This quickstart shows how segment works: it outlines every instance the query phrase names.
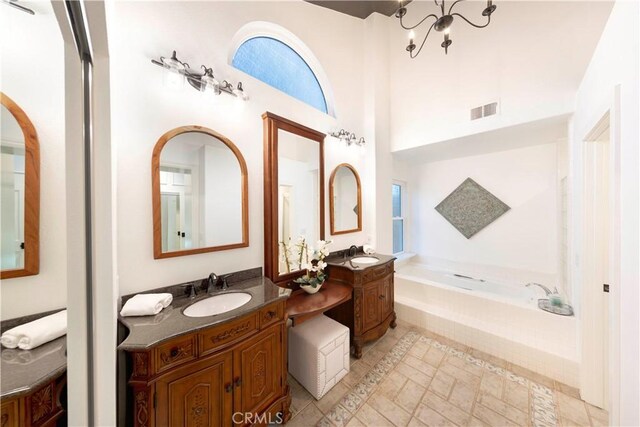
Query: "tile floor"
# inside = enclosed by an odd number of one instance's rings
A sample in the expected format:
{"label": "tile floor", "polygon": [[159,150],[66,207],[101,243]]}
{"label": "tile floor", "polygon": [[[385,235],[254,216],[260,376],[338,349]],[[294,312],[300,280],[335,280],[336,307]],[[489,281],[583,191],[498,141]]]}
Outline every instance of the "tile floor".
{"label": "tile floor", "polygon": [[296,380],[289,376],[292,393],[292,418],[287,426],[549,426],[606,426],[608,417],[607,412],[581,401],[576,389],[427,331],[398,321],[398,327],[377,341],[365,346],[361,360],[352,359],[350,373],[318,402]]}

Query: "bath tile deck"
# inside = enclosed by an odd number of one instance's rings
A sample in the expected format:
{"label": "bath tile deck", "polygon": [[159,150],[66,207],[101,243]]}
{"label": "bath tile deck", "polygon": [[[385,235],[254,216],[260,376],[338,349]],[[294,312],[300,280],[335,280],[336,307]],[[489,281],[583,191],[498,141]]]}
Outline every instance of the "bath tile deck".
{"label": "bath tile deck", "polygon": [[318,402],[289,375],[292,392],[292,418],[288,425],[297,426],[439,426],[556,426],[564,427],[583,426],[595,427],[607,425],[607,413],[580,400],[578,390],[428,331],[398,321],[398,327],[377,341],[364,347],[362,360],[351,359],[351,373]]}

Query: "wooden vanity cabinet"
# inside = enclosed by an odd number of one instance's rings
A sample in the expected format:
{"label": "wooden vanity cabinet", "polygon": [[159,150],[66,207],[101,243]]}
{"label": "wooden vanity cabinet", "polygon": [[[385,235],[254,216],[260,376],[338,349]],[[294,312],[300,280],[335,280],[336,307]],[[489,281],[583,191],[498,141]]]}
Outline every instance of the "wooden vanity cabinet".
{"label": "wooden vanity cabinet", "polygon": [[31,392],[19,397],[3,399],[0,406],[0,423],[1,427],[23,427],[34,426],[32,427],[56,426],[59,419],[63,417],[64,411],[61,402],[61,394],[66,384],[66,376],[64,373],[60,376],[53,379]]}
{"label": "wooden vanity cabinet", "polygon": [[176,426],[175,425],[195,426],[210,425],[221,426],[232,417],[232,358],[230,351],[195,364],[190,364],[176,370],[160,378],[155,385],[156,425]]}
{"label": "wooden vanity cabinet", "polygon": [[351,331],[351,340],[354,347],[354,356],[359,359],[362,355],[362,346],[367,342],[380,338],[390,328],[396,328],[396,315],[394,309],[394,259],[386,263],[360,270],[356,270],[336,265],[330,265],[328,273],[331,280],[342,282],[353,287],[353,298],[351,302],[337,307],[324,314],[349,327]]}
{"label": "wooden vanity cabinet", "polygon": [[204,426],[261,425],[279,420],[278,413],[285,421],[290,418],[289,408],[291,399],[287,383],[286,320],[283,301],[279,301],[257,311],[223,324],[178,338],[145,351],[129,353],[133,369],[129,384],[133,393],[134,407],[134,426]]}

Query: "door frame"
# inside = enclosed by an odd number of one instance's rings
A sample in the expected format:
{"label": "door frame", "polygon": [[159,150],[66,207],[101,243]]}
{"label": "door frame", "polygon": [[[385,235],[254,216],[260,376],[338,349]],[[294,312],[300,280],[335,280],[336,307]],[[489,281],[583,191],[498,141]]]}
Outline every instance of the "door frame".
{"label": "door frame", "polygon": [[[609,411],[610,421],[617,419],[619,412],[620,357],[619,346],[620,341],[619,318],[620,295],[619,291],[620,265],[619,249],[620,245],[620,184],[619,180],[620,168],[620,88],[616,87],[611,105],[600,115],[582,141],[582,179],[583,219],[581,251],[583,255],[581,293],[581,322],[580,341],[581,345],[580,388],[581,397],[589,403]],[[604,155],[608,157],[607,161],[608,177],[608,199],[605,203],[608,214],[608,235],[605,241],[596,237],[589,238],[590,233],[597,234],[595,216],[599,211],[598,206],[604,201],[598,200],[594,192],[595,167],[594,159]],[[601,276],[594,263],[603,249],[603,244],[608,250],[608,275],[610,288],[608,296],[600,286],[587,286],[596,282]],[[607,328],[598,328],[606,314],[608,324]],[[608,132],[608,142],[600,142],[603,132]]]}

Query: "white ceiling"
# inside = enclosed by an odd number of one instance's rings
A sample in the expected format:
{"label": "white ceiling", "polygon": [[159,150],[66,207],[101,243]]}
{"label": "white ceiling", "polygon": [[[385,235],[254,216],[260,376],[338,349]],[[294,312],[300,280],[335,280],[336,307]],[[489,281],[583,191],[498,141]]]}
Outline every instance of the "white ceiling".
{"label": "white ceiling", "polygon": [[559,140],[567,137],[569,115],[562,115],[532,122],[511,126],[436,143],[426,145],[410,149],[393,152],[394,158],[410,163],[426,163],[471,156],[557,142]]}
{"label": "white ceiling", "polygon": [[[420,56],[411,60],[404,49],[407,43],[407,31],[401,30],[397,22],[392,23],[390,53],[390,70],[396,90],[391,93],[391,124],[392,146],[394,151],[422,145],[441,142],[488,131],[489,123],[496,129],[570,113],[575,109],[575,94],[584,75],[611,11],[613,1],[528,1],[494,0],[497,8],[488,27],[483,29],[475,29],[456,17],[451,30],[452,45],[447,56],[440,46],[442,33],[431,34]],[[500,113],[491,121],[470,122],[469,109],[498,100]],[[457,4],[454,9],[475,23],[485,23],[481,13],[486,1],[468,1]],[[434,13],[437,9],[432,1],[418,1],[409,4],[406,23],[414,23],[429,13]],[[420,36],[425,33],[422,28],[416,31],[416,43],[421,42]]]}

